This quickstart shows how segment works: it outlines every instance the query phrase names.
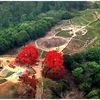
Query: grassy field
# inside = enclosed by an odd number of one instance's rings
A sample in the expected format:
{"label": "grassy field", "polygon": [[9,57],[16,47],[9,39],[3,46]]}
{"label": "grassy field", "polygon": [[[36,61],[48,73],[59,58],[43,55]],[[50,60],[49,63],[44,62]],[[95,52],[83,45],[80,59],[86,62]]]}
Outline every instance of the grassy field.
{"label": "grassy field", "polygon": [[[77,50],[82,47],[87,43],[87,44],[91,42],[92,42],[92,40],[96,37],[98,37],[92,44],[88,45],[87,49],[88,48],[97,46],[100,47],[100,20],[98,20],[94,22],[89,25],[86,29],[87,29],[87,33],[85,35],[81,35],[81,32],[77,32],[76,34],[80,36],[74,37],[74,38],[69,44],[63,51],[67,53],[70,53],[71,49],[73,53],[74,50]],[[91,21],[95,20],[94,19],[93,13],[95,12],[95,11],[100,13],[100,9],[95,9],[89,10],[91,9],[88,10],[80,11],[79,15],[73,18],[72,17],[73,24],[78,24],[76,25],[82,24],[86,25],[87,24]],[[60,36],[62,36],[61,34]]]}
{"label": "grassy field", "polygon": [[80,40],[74,39],[69,43],[74,43],[76,47],[74,48],[78,49],[84,46],[85,44],[86,43]]}
{"label": "grassy field", "polygon": [[7,81],[6,79],[0,79],[0,84],[1,84]]}
{"label": "grassy field", "polygon": [[65,30],[67,31],[60,31],[60,32],[56,34],[56,36],[69,37],[73,36],[68,33],[70,31]]}
{"label": "grassy field", "polygon": [[77,16],[72,19],[74,25],[75,24],[81,24],[85,25],[89,23],[89,22],[94,20],[93,13],[96,12],[100,13],[100,9],[90,9],[86,10],[80,11],[79,16]]}
{"label": "grassy field", "polygon": [[94,41],[95,42],[90,45],[89,46],[88,48],[94,47],[98,46],[96,47],[100,47],[100,37],[99,37]]}
{"label": "grassy field", "polygon": [[72,19],[73,24],[80,25],[85,25],[89,23],[89,22],[86,21],[86,20],[79,16],[75,17]]}

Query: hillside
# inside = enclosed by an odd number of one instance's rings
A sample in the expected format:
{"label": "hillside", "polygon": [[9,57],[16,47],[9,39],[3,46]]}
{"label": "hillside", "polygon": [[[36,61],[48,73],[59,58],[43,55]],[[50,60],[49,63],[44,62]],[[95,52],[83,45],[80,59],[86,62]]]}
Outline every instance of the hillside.
{"label": "hillside", "polygon": [[[71,2],[64,2],[58,2],[27,2],[29,3],[23,2],[0,2],[0,11],[2,10],[0,17],[0,58],[0,98],[3,99],[16,99],[14,98],[21,99],[35,99],[33,98],[40,99],[96,99],[100,99],[100,40],[100,28],[99,30],[100,22],[100,11],[99,7],[100,3],[98,2],[77,2],[79,1]],[[5,18],[1,17],[5,15]]]}

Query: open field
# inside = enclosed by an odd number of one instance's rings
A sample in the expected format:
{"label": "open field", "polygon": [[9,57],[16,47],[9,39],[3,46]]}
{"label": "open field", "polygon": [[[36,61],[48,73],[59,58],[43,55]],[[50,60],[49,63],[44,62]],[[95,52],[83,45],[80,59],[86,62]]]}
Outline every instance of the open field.
{"label": "open field", "polygon": [[64,38],[68,37],[71,37],[73,35],[70,35],[68,30],[64,31],[61,31],[56,34],[56,36],[66,37]]}

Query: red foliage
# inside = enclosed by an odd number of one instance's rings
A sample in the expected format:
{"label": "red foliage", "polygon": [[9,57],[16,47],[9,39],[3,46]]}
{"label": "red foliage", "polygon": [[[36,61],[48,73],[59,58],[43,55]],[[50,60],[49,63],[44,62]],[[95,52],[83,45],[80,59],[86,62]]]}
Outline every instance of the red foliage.
{"label": "red foliage", "polygon": [[63,58],[62,54],[57,52],[58,51],[52,50],[54,51],[50,51],[46,54],[45,59],[44,61],[45,65],[43,72],[42,71],[43,76],[48,78],[55,79],[55,80],[58,79],[62,78],[65,72],[65,70],[63,64]]}
{"label": "red foliage", "polygon": [[21,52],[20,52],[16,58],[16,61],[22,63],[23,64],[27,64],[31,65],[36,63],[36,60],[38,56],[38,51],[34,46],[28,45],[24,47],[23,47]]}
{"label": "red foliage", "polygon": [[29,71],[27,71],[21,76],[19,76],[19,81],[24,82],[22,83],[28,84],[33,87],[34,86],[39,83],[37,79],[35,77],[31,77],[31,75]]}
{"label": "red foliage", "polygon": [[14,68],[16,67],[12,64],[7,65],[12,68]]}
{"label": "red foliage", "polygon": [[[30,71],[26,71],[22,76],[19,76],[18,88],[20,88],[20,87],[24,89],[23,93],[20,93],[22,94],[18,97],[20,98],[24,96],[24,95],[28,98],[35,98],[36,90],[36,85],[40,82],[34,77],[32,77]],[[18,91],[17,92],[18,94]]]}

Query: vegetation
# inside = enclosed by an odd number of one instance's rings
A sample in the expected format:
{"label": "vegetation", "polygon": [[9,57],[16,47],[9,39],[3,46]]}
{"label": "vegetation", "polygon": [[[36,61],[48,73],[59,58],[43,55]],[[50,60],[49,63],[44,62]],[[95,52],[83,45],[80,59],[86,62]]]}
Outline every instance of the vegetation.
{"label": "vegetation", "polygon": [[[12,48],[24,45],[21,52],[20,52],[16,58],[16,61],[20,63],[25,64],[29,67],[37,62],[38,54],[42,54],[40,58],[44,58],[43,64],[43,68],[42,73],[43,78],[39,79],[39,82],[35,77],[36,72],[33,68],[34,72],[27,71],[19,77],[18,87],[11,86],[10,90],[15,90],[14,94],[19,96],[19,98],[35,98],[36,90],[36,85],[38,85],[43,89],[41,98],[47,99],[62,98],[66,98],[66,94],[70,91],[74,92],[73,91],[73,88],[77,88],[75,92],[80,91],[84,92],[84,98],[91,99],[100,99],[100,44],[100,38],[99,34],[100,30],[100,21],[99,19],[92,23],[87,27],[87,34],[83,35],[84,36],[80,35],[82,33],[75,33],[79,36],[73,37],[75,38],[71,41],[72,45],[78,49],[82,47],[86,44],[88,44],[95,38],[97,38],[94,42],[93,44],[90,44],[88,49],[82,53],[75,53],[71,55],[66,54],[62,55],[62,53],[60,53],[54,50],[54,51],[45,52],[45,51],[38,50],[33,46],[25,46],[26,44],[29,40],[33,40],[33,41],[37,39],[45,36],[46,34],[53,26],[61,24],[65,25],[69,25],[69,23],[76,25],[85,25],[94,20],[94,15],[93,17],[94,12],[100,12],[100,2],[87,2],[83,1],[81,2],[77,1],[73,2],[65,1],[55,2],[57,1],[47,2],[43,2],[45,1],[39,2],[15,2],[9,1],[11,2],[0,2],[0,54],[4,53],[8,50]],[[70,37],[71,35],[67,32],[69,31],[63,31],[62,32],[60,28],[56,30],[55,31],[59,32],[55,35],[65,37]],[[8,72],[4,78],[8,77],[14,73],[15,72]],[[6,79],[2,79],[1,78],[0,83],[1,84],[6,81],[8,81]],[[0,97],[5,98],[3,97],[2,97],[0,93]],[[1,65],[1,69],[2,71],[2,67]],[[7,98],[9,97],[7,94]]]}
{"label": "vegetation", "polygon": [[0,79],[0,84],[1,84],[7,81],[6,79]]}
{"label": "vegetation", "polygon": [[20,62],[20,63],[28,65],[32,65],[35,64],[38,56],[38,51],[35,47],[30,45],[31,46],[26,46],[22,48],[22,50],[18,55],[16,58],[16,62]]}
{"label": "vegetation", "polygon": [[5,77],[5,78],[10,76],[15,72],[8,72]]}
{"label": "vegetation", "polygon": [[56,34],[58,36],[67,37],[71,37],[71,36],[68,32],[70,31],[61,31]]}
{"label": "vegetation", "polygon": [[44,61],[44,68],[42,72],[42,75],[46,78],[50,78],[55,80],[59,80],[59,79],[63,78],[65,71],[63,64],[63,58],[62,54],[57,52],[58,51],[52,50],[54,51],[49,51],[46,55]]}
{"label": "vegetation", "polygon": [[86,54],[86,59],[90,61],[95,61],[99,62],[100,60],[100,47],[96,47],[98,48],[95,47],[93,48],[91,48],[86,51],[85,56]]}
{"label": "vegetation", "polygon": [[72,57],[74,60],[74,61],[78,63],[82,63],[83,61],[83,55],[78,53],[76,53],[72,55]]}

